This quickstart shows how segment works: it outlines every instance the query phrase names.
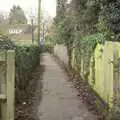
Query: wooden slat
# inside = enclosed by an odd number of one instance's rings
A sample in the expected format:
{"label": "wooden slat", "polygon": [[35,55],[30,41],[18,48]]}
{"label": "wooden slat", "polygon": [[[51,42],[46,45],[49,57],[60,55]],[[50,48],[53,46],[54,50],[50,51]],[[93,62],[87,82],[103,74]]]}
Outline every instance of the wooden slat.
{"label": "wooden slat", "polygon": [[7,68],[6,72],[7,72],[6,78],[8,79],[6,79],[7,85],[7,106],[6,104],[7,107],[6,120],[14,120],[14,109],[15,103],[14,105],[15,93],[14,95],[15,91],[15,52],[11,50],[12,51],[8,51],[7,54]]}

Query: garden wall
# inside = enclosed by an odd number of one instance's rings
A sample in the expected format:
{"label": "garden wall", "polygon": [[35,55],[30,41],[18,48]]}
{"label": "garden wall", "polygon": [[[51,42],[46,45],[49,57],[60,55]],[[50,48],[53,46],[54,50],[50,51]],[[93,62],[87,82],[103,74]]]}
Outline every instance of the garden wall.
{"label": "garden wall", "polygon": [[65,45],[61,44],[62,45],[56,44],[54,48],[54,54],[66,65],[68,65],[68,54],[67,47]]}

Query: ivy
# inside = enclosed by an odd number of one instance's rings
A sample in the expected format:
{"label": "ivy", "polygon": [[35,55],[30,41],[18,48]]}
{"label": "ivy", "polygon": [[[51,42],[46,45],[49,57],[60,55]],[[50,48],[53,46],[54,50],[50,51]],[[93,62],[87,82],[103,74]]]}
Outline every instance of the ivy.
{"label": "ivy", "polygon": [[11,42],[11,41],[7,36],[1,35],[0,35],[0,50],[11,50],[15,49],[15,46],[13,42]]}
{"label": "ivy", "polygon": [[96,48],[96,46],[98,43],[103,44],[105,39],[103,34],[99,33],[91,35],[90,36],[84,37],[80,39],[76,39],[75,46],[75,53],[76,65],[77,63],[76,67],[79,67],[76,69],[80,70],[79,69],[81,62],[81,58],[84,62],[84,69],[86,72],[87,75],[89,73],[89,69],[87,68],[89,68],[91,56],[93,56],[95,48]]}
{"label": "ivy", "polygon": [[108,28],[111,32],[112,34],[113,32],[115,37],[117,37],[111,40],[113,41],[117,41],[115,40],[119,41],[120,35],[119,36],[120,30],[120,1],[118,0],[106,0],[106,1],[102,3],[103,7],[102,12],[103,17],[104,15],[104,19],[106,22],[107,29]]}

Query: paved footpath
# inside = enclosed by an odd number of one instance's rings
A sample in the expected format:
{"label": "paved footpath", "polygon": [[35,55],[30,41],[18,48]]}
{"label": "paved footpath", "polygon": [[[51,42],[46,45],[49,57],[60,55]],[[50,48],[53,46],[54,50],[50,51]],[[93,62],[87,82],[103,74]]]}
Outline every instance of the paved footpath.
{"label": "paved footpath", "polygon": [[81,102],[77,96],[77,91],[72,85],[72,83],[68,82],[68,78],[64,70],[59,67],[59,66],[54,60],[49,53],[44,53],[42,56],[41,65],[44,66],[45,72],[44,70],[43,78],[42,83],[43,81],[43,87],[42,100],[39,107],[38,106],[39,111],[38,115],[39,115],[40,120],[96,120],[96,118],[92,113],[88,111],[86,105],[85,105]]}

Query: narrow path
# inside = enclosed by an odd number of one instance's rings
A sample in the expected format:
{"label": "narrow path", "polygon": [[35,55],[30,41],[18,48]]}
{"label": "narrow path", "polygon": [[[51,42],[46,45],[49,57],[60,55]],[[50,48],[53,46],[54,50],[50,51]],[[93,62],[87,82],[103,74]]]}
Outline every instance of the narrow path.
{"label": "narrow path", "polygon": [[70,82],[68,82],[68,78],[64,71],[65,70],[60,69],[60,68],[57,64],[53,59],[50,54],[46,53],[45,52],[42,56],[41,65],[44,66],[45,72],[44,70],[43,78],[42,83],[43,81],[43,91],[42,95],[43,97],[41,102],[38,108],[39,109],[39,113],[38,113],[40,120],[96,120],[96,118],[92,113],[88,111],[86,106],[81,102],[77,96],[77,92]]}

